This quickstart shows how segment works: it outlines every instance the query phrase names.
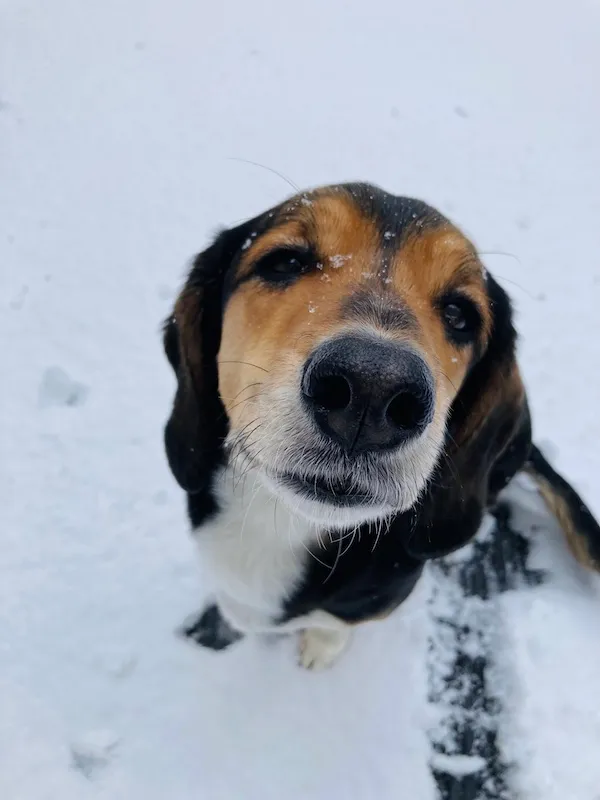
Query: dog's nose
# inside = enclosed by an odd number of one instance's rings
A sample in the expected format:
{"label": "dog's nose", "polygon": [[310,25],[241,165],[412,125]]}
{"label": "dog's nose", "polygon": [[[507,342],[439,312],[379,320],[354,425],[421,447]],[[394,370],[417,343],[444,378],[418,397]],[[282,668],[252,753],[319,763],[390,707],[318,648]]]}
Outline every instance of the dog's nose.
{"label": "dog's nose", "polygon": [[406,346],[374,337],[355,335],[346,335],[322,344],[314,351],[305,364],[302,380],[302,393],[306,403],[323,433],[340,444],[347,452],[363,452],[392,449],[421,433],[432,420],[434,409],[434,384],[431,372],[422,358]]}

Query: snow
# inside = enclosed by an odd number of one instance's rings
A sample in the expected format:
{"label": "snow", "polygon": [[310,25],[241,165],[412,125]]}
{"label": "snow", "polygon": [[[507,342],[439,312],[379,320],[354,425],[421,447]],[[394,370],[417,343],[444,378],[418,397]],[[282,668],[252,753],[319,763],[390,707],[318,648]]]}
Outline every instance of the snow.
{"label": "snow", "polygon": [[103,768],[109,764],[112,756],[118,745],[118,738],[113,732],[105,730],[98,730],[89,732],[78,741],[74,742],[71,746],[72,758],[74,768],[80,771],[87,778],[92,779],[96,771]]}
{"label": "snow", "polygon": [[431,761],[433,767],[440,770],[443,770],[457,777],[462,777],[482,770],[485,766],[485,761],[481,757],[475,756],[435,754]]}
{"label": "snow", "polygon": [[[503,743],[508,754],[522,765],[517,777],[523,792],[537,790],[532,796],[553,800],[569,797],[596,800],[600,797],[600,769],[593,745],[600,741],[600,701],[594,684],[597,679],[596,665],[600,662],[600,618],[597,612],[600,601],[600,581],[597,577],[583,573],[569,557],[564,540],[555,526],[544,524],[543,536],[533,534],[532,541],[536,544],[531,565],[538,569],[555,571],[552,580],[527,593],[513,593],[502,596],[505,641],[503,646],[505,663],[509,661],[514,684],[506,699],[506,712],[512,718],[503,733]],[[513,521],[522,529],[543,524],[539,501],[534,494],[524,495],[522,489],[519,493],[520,511]]]}
{"label": "snow", "polygon": [[352,259],[352,254],[335,254],[329,257],[329,263],[334,269],[338,269],[344,266],[348,261]]}
{"label": "snow", "polygon": [[[266,0],[202,5],[192,0],[104,2],[1,0],[0,53],[0,329],[3,388],[0,399],[2,546],[0,550],[0,797],[10,800],[131,800],[360,798],[434,800],[428,731],[439,723],[427,702],[426,660],[431,574],[399,614],[359,630],[348,654],[333,671],[315,676],[298,670],[291,641],[245,641],[221,655],[202,651],[175,636],[184,617],[200,608],[205,584],[187,530],[183,500],[166,467],[160,433],[173,394],[173,379],[161,351],[159,331],[190,258],[221,224],[232,224],[267,208],[294,190],[272,168],[304,186],[359,178],[432,202],[466,229],[517,303],[522,359],[538,438],[552,442],[554,460],[600,514],[598,385],[594,369],[600,322],[599,228],[600,113],[598,103],[600,9],[597,4],[507,0],[494,6],[474,0],[370,3],[309,0],[293,10]],[[504,593],[498,600],[502,658],[496,683],[507,712],[498,735],[515,768],[515,785],[524,800],[599,800],[600,701],[596,685],[600,645],[599,582],[573,564],[552,524],[533,532],[535,565],[550,571],[545,584]],[[526,527],[540,512],[533,494],[515,486]],[[477,765],[454,760],[458,772]]]}

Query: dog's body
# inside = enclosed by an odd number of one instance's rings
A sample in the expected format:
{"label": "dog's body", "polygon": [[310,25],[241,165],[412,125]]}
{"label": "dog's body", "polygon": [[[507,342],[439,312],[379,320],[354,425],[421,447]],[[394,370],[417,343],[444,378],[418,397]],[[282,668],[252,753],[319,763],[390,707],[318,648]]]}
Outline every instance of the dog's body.
{"label": "dog's body", "polygon": [[483,268],[471,243],[439,213],[419,201],[394,197],[372,186],[352,184],[322,189],[298,197],[220,236],[196,261],[165,329],[165,349],[178,378],[178,389],[165,436],[170,466],[187,494],[191,523],[218,588],[215,600],[188,632],[202,643],[220,650],[244,633],[301,630],[301,662],[308,667],[328,666],[345,647],[351,625],[384,616],[403,602],[417,583],[426,560],[459,548],[475,535],[485,511],[518,470],[528,468],[561,522],[578,560],[594,567],[600,559],[600,530],[580,499],[532,447],[528,406],[515,358],[515,336],[508,297]]}

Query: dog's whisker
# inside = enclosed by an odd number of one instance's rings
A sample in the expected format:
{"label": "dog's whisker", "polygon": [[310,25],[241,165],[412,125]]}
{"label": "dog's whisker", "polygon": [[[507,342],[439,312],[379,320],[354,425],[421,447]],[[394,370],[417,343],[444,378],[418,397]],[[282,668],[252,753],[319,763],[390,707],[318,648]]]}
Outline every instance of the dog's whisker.
{"label": "dog's whisker", "polygon": [[299,187],[289,178],[277,170],[264,164],[240,157],[229,157],[228,160],[246,164],[258,167],[274,174],[287,183],[294,191],[299,193],[300,191]]}
{"label": "dog's whisker", "polygon": [[234,404],[229,406],[228,410],[231,411],[236,408],[242,405],[258,398],[262,396],[261,391],[251,396],[243,399]]}
{"label": "dog's whisker", "polygon": [[218,359],[218,365],[229,364],[246,365],[260,370],[266,373],[269,373],[269,370],[259,365],[249,362],[241,360],[226,360]]}

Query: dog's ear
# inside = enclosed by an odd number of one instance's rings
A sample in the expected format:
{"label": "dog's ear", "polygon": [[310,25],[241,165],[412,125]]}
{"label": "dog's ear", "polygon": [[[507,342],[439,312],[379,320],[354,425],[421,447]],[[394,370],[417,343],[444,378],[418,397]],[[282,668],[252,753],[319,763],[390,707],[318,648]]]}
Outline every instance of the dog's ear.
{"label": "dog's ear", "polygon": [[169,464],[178,484],[189,493],[201,492],[206,489],[214,468],[221,458],[222,444],[227,433],[228,421],[218,390],[217,356],[220,344],[223,307],[226,300],[227,283],[245,240],[254,233],[253,220],[233,229],[220,233],[211,245],[195,259],[186,283],[177,300],[172,314],[165,323],[163,343],[166,355],[176,375],[177,387],[172,412],[165,428],[164,440]]}
{"label": "dog's ear", "polygon": [[472,367],[451,407],[445,449],[428,493],[423,499],[407,548],[413,556],[423,559],[442,556],[466,544],[477,532],[486,509],[493,504],[498,493],[524,464],[528,457],[531,445],[530,419],[523,385],[515,358],[516,338],[509,299],[500,286],[488,275],[487,284],[493,319],[492,330],[486,351]]}

